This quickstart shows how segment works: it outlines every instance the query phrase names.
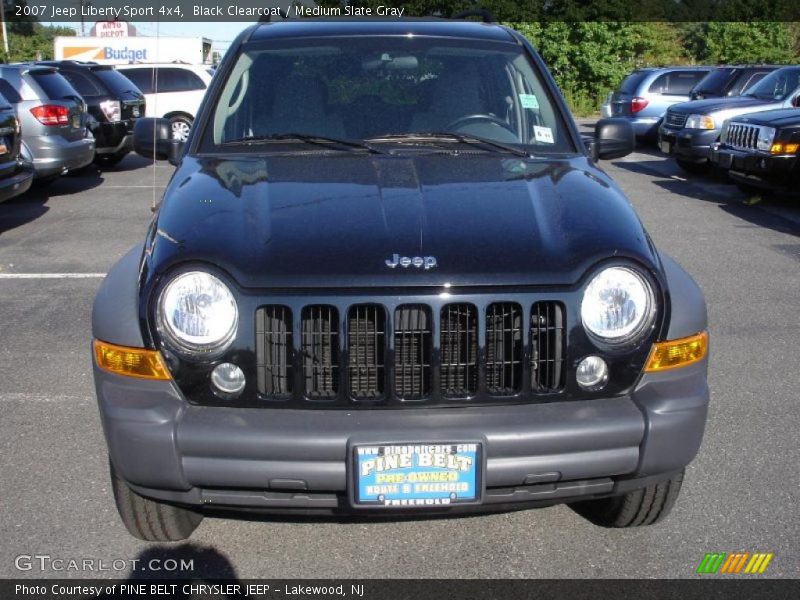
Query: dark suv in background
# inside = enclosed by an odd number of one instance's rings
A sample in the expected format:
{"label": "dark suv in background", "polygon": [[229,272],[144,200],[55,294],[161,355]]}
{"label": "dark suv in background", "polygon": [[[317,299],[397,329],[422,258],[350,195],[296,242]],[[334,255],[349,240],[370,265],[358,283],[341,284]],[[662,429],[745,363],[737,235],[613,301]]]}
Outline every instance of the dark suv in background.
{"label": "dark suv in background", "polygon": [[83,97],[91,117],[88,121],[88,125],[96,140],[96,153],[95,162],[101,165],[112,165],[117,163],[133,149],[132,140],[132,131],[136,119],[143,116],[145,112],[145,101],[144,96],[137,86],[112,66],[70,61],[49,61],[41,64],[57,67],[61,73]]}
{"label": "dark suv in background", "polygon": [[603,116],[624,118],[632,123],[637,139],[641,141],[655,141],[659,124],[668,107],[677,103],[688,101],[690,92],[695,85],[711,71],[713,67],[703,66],[685,66],[681,67],[661,67],[637,69],[625,78],[616,91],[609,95],[601,110]]}
{"label": "dark suv in background", "polygon": [[659,129],[659,145],[662,152],[673,156],[680,167],[690,173],[705,172],[711,165],[709,161],[711,145],[719,140],[720,133],[726,121],[741,115],[779,109],[800,107],[800,66],[789,66],[776,69],[748,88],[739,96],[697,100],[670,107]]}
{"label": "dark suv in background", "polygon": [[91,163],[95,153],[95,139],[87,129],[87,115],[84,101],[79,94],[55,67],[29,64],[0,64],[0,91],[14,107],[21,127],[22,139],[20,153],[24,159],[33,163],[36,178],[39,182],[46,183],[69,171],[81,168]]}
{"label": "dark suv in background", "polygon": [[30,187],[33,177],[33,166],[21,160],[19,156],[20,146],[20,127],[13,106],[0,93],[0,203],[23,193]]}
{"label": "dark suv in background", "polygon": [[760,81],[766,75],[780,67],[776,65],[739,65],[735,66],[720,66],[709,73],[690,91],[690,100],[696,100],[740,95],[744,90]]}

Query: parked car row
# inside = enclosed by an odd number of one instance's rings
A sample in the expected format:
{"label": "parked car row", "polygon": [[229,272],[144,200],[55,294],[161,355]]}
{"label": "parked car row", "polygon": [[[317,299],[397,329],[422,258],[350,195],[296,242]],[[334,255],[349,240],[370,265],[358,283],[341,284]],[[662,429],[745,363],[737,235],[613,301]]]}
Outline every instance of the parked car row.
{"label": "parked car row", "polygon": [[660,150],[671,157],[687,172],[701,173],[715,167],[727,172],[739,186],[749,191],[756,188],[800,193],[800,186],[789,184],[800,176],[799,156],[800,136],[800,66],[758,65],[639,68],[624,79],[618,90],[609,95],[600,110],[603,117],[618,117],[632,122],[638,141],[657,141]]}
{"label": "parked car row", "polygon": [[146,115],[170,118],[174,137],[185,140],[213,72],[208,67],[182,64],[134,64],[117,67],[76,61],[45,61],[34,63],[0,64],[0,202],[25,192],[33,180],[40,185],[46,184],[71,171],[79,170],[94,162],[102,167],[115,165],[133,150],[132,130],[137,119]]}

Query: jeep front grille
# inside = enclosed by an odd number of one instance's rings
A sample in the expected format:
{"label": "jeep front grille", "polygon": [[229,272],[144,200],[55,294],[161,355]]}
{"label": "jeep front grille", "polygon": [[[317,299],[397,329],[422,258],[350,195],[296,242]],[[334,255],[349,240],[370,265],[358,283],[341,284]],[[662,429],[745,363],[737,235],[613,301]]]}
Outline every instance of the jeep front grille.
{"label": "jeep front grille", "polygon": [[478,390],[478,328],[476,308],[470,304],[449,304],[442,308],[440,318],[441,350],[441,388],[443,396],[447,398],[461,398],[473,396]]}
{"label": "jeep front grille", "polygon": [[530,325],[532,382],[534,391],[539,392],[554,392],[563,388],[565,379],[564,372],[564,354],[565,342],[564,309],[560,303],[550,302],[537,302],[532,309]]}
{"label": "jeep front grille", "polygon": [[385,335],[386,317],[384,307],[375,305],[358,305],[350,308],[348,316],[348,365],[349,391],[353,398],[359,400],[369,400],[381,397],[384,391],[385,371]]}
{"label": "jeep front grille", "polygon": [[486,383],[488,392],[492,395],[499,395],[503,396],[512,395],[520,390],[522,371],[522,311],[520,305],[513,303],[495,303],[488,307],[486,318]]}
{"label": "jeep front grille", "polygon": [[269,396],[278,397],[288,397],[292,391],[292,314],[290,308],[283,306],[267,306],[259,309],[256,313],[256,329],[257,381],[259,392]]}
{"label": "jeep front grille", "polygon": [[424,398],[430,393],[432,338],[430,311],[425,305],[403,305],[396,309],[394,322],[395,362],[394,366],[395,380],[394,390],[397,397],[406,400],[419,400]]}
{"label": "jeep front grille", "polygon": [[[427,404],[468,402],[476,396],[525,400],[527,395],[546,396],[562,392],[566,384],[566,314],[561,302],[540,301],[526,306],[513,302],[494,302],[479,308],[469,303],[439,304],[435,310],[428,304],[401,304],[386,306],[380,304],[334,305],[310,305],[295,308],[300,314],[299,323],[293,323],[291,308],[279,305],[263,306],[256,311],[256,357],[258,393],[265,400],[314,401],[342,406],[361,404],[389,405],[422,403]],[[293,372],[299,377],[293,386]]]}
{"label": "jeep front grille", "polygon": [[667,111],[665,118],[665,126],[669,128],[682,129],[685,125],[688,116],[689,115],[670,111]]}
{"label": "jeep front grille", "polygon": [[737,123],[731,123],[728,128],[726,143],[734,148],[747,149],[757,149],[759,137],[765,140],[768,145],[771,145],[774,134],[774,129],[753,125]]}
{"label": "jeep front grille", "polygon": [[338,312],[336,308],[328,305],[312,305],[303,308],[301,322],[301,351],[305,394],[312,399],[325,399],[335,397],[339,390],[339,365]]}

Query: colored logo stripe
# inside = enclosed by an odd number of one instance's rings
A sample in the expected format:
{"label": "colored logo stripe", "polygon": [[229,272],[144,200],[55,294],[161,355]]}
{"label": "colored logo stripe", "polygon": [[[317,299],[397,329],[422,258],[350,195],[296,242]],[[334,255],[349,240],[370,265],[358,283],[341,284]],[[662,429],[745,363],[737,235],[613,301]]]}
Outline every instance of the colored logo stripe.
{"label": "colored logo stripe", "polygon": [[767,566],[773,557],[773,553],[752,553],[747,552],[721,553],[706,553],[696,571],[699,574],[738,574],[742,572],[746,574],[763,574]]}

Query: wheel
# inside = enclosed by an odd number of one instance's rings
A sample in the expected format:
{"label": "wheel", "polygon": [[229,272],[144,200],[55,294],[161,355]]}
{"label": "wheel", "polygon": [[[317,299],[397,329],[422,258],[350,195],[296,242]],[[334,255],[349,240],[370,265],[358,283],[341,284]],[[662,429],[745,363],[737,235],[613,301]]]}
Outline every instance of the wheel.
{"label": "wheel", "polygon": [[203,520],[203,515],[191,510],[170,504],[143,497],[132,490],[115,472],[113,466],[109,461],[113,492],[117,509],[121,519],[131,535],[141,540],[166,542],[171,541],[179,541],[187,539]]}
{"label": "wheel", "polygon": [[178,115],[170,118],[170,124],[171,126],[173,139],[184,142],[187,140],[193,121],[191,117],[184,115]]}
{"label": "wheel", "polygon": [[685,470],[682,470],[672,478],[614,497],[580,502],[570,505],[576,512],[596,525],[612,528],[624,528],[651,525],[664,519],[670,512],[680,492]]}
{"label": "wheel", "polygon": [[686,172],[692,174],[704,174],[709,171],[711,166],[709,162],[695,163],[676,158],[676,161],[679,167]]}
{"label": "wheel", "polygon": [[103,167],[107,167],[114,166],[121,162],[128,153],[126,152],[119,153],[111,154],[96,155],[94,159],[94,163],[99,166]]}
{"label": "wheel", "polygon": [[735,184],[738,189],[750,197],[755,196],[762,198],[768,198],[774,196],[774,191],[767,189],[763,189],[745,182],[736,181]]}

